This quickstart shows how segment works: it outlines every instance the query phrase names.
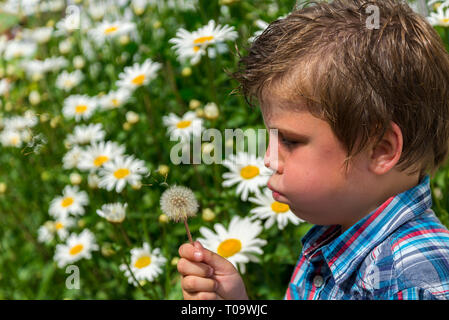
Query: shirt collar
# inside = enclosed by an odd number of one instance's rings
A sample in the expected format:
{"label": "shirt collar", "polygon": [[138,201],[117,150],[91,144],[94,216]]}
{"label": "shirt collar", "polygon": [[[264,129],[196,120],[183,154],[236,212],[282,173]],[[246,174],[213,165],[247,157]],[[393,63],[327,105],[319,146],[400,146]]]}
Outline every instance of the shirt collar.
{"label": "shirt collar", "polygon": [[419,215],[432,206],[432,201],[430,187],[430,178],[427,174],[418,185],[386,200],[383,204],[352,226],[342,234],[339,234],[342,227],[338,225],[324,226],[315,226],[302,238],[303,248],[303,254],[307,259],[311,259],[315,254],[321,251],[333,275],[334,279],[337,284],[342,282],[351,276],[372,249],[379,244],[399,227],[408,221]]}

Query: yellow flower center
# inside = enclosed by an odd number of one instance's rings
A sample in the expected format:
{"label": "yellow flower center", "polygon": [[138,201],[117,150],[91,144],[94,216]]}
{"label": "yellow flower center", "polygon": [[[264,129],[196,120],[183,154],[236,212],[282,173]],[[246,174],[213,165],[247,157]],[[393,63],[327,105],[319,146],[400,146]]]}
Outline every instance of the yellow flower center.
{"label": "yellow flower center", "polygon": [[194,40],[193,43],[196,44],[205,44],[203,43],[208,42],[214,39],[214,37],[212,36],[203,36],[205,37],[200,37]]}
{"label": "yellow flower center", "polygon": [[108,35],[118,30],[118,27],[116,26],[112,26],[104,30],[104,32],[107,36]]}
{"label": "yellow flower center", "polygon": [[79,253],[83,250],[84,246],[81,244],[79,244],[74,246],[70,249],[69,253],[72,255],[75,255]]}
{"label": "yellow flower center", "polygon": [[135,262],[134,267],[140,269],[145,267],[151,264],[151,258],[148,256],[142,256]]}
{"label": "yellow flower center", "polygon": [[271,209],[277,214],[281,214],[287,212],[289,210],[289,206],[287,204],[281,203],[277,201],[274,201],[271,205]]}
{"label": "yellow flower center", "polygon": [[94,164],[97,168],[98,167],[102,165],[110,159],[106,156],[99,156],[94,159]]}
{"label": "yellow flower center", "polygon": [[178,127],[176,128],[183,129],[189,127],[191,125],[192,121],[188,120],[181,120],[183,121],[179,121],[176,126]]}
{"label": "yellow flower center", "polygon": [[114,104],[112,105],[116,107],[119,106],[120,102],[119,104],[119,100],[114,98],[114,99],[111,100],[111,103]]}
{"label": "yellow flower center", "polygon": [[143,74],[136,76],[133,80],[132,78],[132,83],[136,85],[142,85],[145,79],[145,75]]}
{"label": "yellow flower center", "polygon": [[231,257],[240,251],[242,247],[241,241],[237,239],[231,238],[220,243],[219,247],[218,245],[217,253],[221,256],[225,258]]}
{"label": "yellow flower center", "polygon": [[65,208],[68,207],[73,204],[74,200],[72,197],[68,197],[64,198],[61,202],[61,206]]}
{"label": "yellow flower center", "polygon": [[449,23],[449,18],[445,18],[441,19],[442,23],[446,24]]}
{"label": "yellow flower center", "polygon": [[18,145],[19,141],[19,138],[17,136],[13,136],[10,141],[13,146]]}
{"label": "yellow flower center", "polygon": [[67,87],[72,87],[73,86],[73,82],[70,80],[65,80],[64,85]]}
{"label": "yellow flower center", "polygon": [[130,174],[130,170],[126,168],[123,168],[116,170],[114,173],[115,178],[120,179],[124,178]]}
{"label": "yellow flower center", "polygon": [[247,179],[251,179],[259,175],[260,172],[258,167],[257,166],[249,165],[241,169],[240,174],[242,178]]}
{"label": "yellow flower center", "polygon": [[60,222],[56,222],[55,225],[55,229],[58,230],[62,229],[64,227],[62,223]]}
{"label": "yellow flower center", "polygon": [[75,112],[79,114],[80,114],[84,113],[87,109],[88,107],[85,105],[77,105],[75,108]]}

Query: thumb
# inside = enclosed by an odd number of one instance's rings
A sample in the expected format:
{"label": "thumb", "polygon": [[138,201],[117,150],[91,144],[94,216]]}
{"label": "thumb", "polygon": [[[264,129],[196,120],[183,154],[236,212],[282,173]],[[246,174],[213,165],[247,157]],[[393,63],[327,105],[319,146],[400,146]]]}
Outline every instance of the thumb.
{"label": "thumb", "polygon": [[213,268],[215,273],[219,275],[222,274],[229,274],[233,273],[237,271],[233,264],[223,257],[203,247],[199,241],[194,241],[194,247],[199,250],[202,254],[201,261],[207,264]]}

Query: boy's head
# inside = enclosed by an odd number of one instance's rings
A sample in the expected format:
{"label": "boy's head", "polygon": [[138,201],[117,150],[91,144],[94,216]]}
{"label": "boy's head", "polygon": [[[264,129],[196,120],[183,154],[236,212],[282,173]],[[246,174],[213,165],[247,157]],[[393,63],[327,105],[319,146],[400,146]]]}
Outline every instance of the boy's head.
{"label": "boy's head", "polygon": [[[338,156],[322,141],[320,153],[315,153],[314,160],[307,148],[312,146],[312,136],[303,141],[296,136],[279,131],[279,166],[293,159],[297,160],[297,171],[301,171],[301,162],[307,160],[332,166],[332,169],[322,168],[324,174],[338,169],[341,159],[346,168],[359,157],[371,162],[368,169],[381,176],[394,171],[403,175],[421,177],[428,173],[432,174],[445,161],[448,150],[449,128],[449,57],[438,34],[423,17],[413,12],[405,2],[397,0],[337,0],[331,3],[322,2],[293,12],[285,18],[273,22],[254,42],[249,50],[249,54],[240,60],[240,70],[234,74],[241,84],[240,88],[251,105],[255,98],[260,104],[267,127],[292,130],[299,134],[308,130],[316,136],[320,134],[340,148]],[[281,178],[275,175],[269,182],[282,189]],[[296,172],[296,180],[310,176],[310,172]],[[370,192],[368,186],[358,184],[358,192]],[[358,162],[359,173],[365,170],[368,162]],[[302,142],[295,145],[288,145],[288,139]],[[393,179],[400,180],[396,174]]]}

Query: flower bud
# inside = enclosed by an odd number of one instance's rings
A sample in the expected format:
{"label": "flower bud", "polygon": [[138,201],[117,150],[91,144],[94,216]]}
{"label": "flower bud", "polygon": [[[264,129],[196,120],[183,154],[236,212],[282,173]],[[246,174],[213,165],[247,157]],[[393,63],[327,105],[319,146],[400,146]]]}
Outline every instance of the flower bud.
{"label": "flower bud", "polygon": [[175,257],[171,260],[171,264],[172,266],[176,266],[178,263],[180,259],[179,257]]}
{"label": "flower bud", "polygon": [[34,90],[30,92],[29,97],[28,97],[30,102],[32,105],[36,105],[40,103],[41,99],[39,92],[38,92]]}
{"label": "flower bud", "polygon": [[167,215],[165,214],[161,214],[158,219],[160,223],[167,223],[169,220]]}
{"label": "flower bud", "polygon": [[128,111],[126,114],[126,119],[130,124],[134,124],[138,122],[140,117],[139,116],[138,114],[132,111]]}
{"label": "flower bud", "polygon": [[207,119],[211,119],[212,120],[218,118],[219,114],[219,110],[216,104],[212,102],[207,104],[206,104],[204,108],[204,114]]}
{"label": "flower bud", "polygon": [[0,184],[0,194],[2,194],[6,192],[7,187],[6,183],[2,182]]}
{"label": "flower bud", "polygon": [[181,74],[183,77],[187,77],[191,76],[192,72],[192,69],[189,67],[184,67],[181,72]]}
{"label": "flower bud", "polygon": [[85,59],[81,56],[75,56],[73,60],[73,64],[76,69],[82,69],[85,65]]}
{"label": "flower bud", "polygon": [[82,179],[81,175],[75,172],[73,173],[71,173],[69,177],[71,184],[75,185],[79,185],[81,183]]}
{"label": "flower bud", "polygon": [[157,170],[161,175],[166,176],[168,175],[169,171],[169,167],[166,165],[160,164],[162,165],[159,165]]}
{"label": "flower bud", "polygon": [[214,220],[216,216],[214,212],[209,208],[204,208],[202,211],[202,219],[205,221],[209,222]]}
{"label": "flower bud", "polygon": [[193,110],[196,109],[201,106],[201,102],[199,100],[193,99],[191,100],[190,100],[189,104],[189,108]]}

